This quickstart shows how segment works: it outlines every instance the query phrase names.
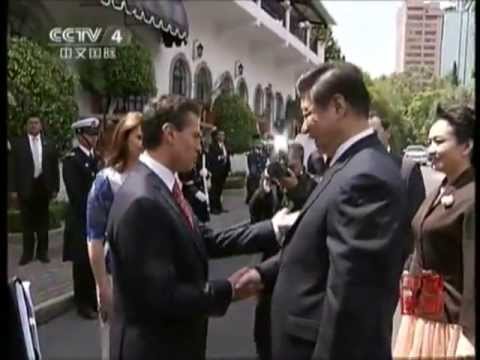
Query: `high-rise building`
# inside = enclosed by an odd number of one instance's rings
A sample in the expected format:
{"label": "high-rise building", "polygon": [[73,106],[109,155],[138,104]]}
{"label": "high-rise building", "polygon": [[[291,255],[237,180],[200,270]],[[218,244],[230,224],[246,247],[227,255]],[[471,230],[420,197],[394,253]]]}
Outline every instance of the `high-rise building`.
{"label": "high-rise building", "polygon": [[441,63],[441,77],[452,74],[455,68],[458,81],[459,84],[468,86],[474,82],[473,72],[475,60],[475,8],[472,2],[462,2],[453,7],[445,10],[442,42]]}
{"label": "high-rise building", "polygon": [[420,0],[407,0],[402,5],[397,14],[397,41],[396,72],[401,72],[421,66],[431,69],[432,73],[437,76],[440,75],[441,41],[442,37],[443,16],[443,12],[440,7],[439,3]]}

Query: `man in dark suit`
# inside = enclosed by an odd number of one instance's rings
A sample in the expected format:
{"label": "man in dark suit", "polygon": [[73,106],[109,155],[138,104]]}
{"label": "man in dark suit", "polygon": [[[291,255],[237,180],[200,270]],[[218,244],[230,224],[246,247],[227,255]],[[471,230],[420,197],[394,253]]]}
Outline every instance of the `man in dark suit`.
{"label": "man in dark suit", "polygon": [[223,131],[215,130],[212,134],[212,142],[209,148],[207,159],[207,167],[212,175],[211,179],[210,202],[211,214],[219,214],[227,211],[223,208],[222,199],[222,194],[226,179],[231,170],[230,158],[224,142],[225,140],[225,135]]}
{"label": "man in dark suit", "polygon": [[59,190],[59,168],[57,151],[54,145],[50,143],[49,139],[42,134],[42,123],[40,117],[32,116],[28,118],[26,126],[27,134],[15,140],[12,145],[11,162],[11,167],[13,178],[10,184],[13,197],[18,198],[23,226],[23,252],[19,264],[24,265],[33,260],[36,234],[37,238],[36,258],[44,263],[49,263],[48,250],[49,206],[49,202],[56,197]]}
{"label": "man in dark suit", "polygon": [[72,128],[75,132],[79,144],[63,159],[63,177],[69,202],[64,233],[63,261],[72,261],[74,293],[74,298],[78,314],[82,317],[88,319],[96,319],[97,307],[95,283],[91,267],[89,261],[86,236],[86,210],[88,194],[97,173],[99,160],[95,154],[94,149],[98,140],[99,120],[95,118],[85,118],[72,124]]}
{"label": "man in dark suit", "polygon": [[403,235],[406,224],[406,191],[397,166],[368,124],[370,98],[363,79],[361,70],[349,63],[326,63],[303,75],[296,85],[301,98],[302,110],[305,119],[303,129],[319,142],[329,161],[329,167],[322,179],[305,204],[299,217],[287,234],[280,253],[245,273],[237,284],[238,288],[264,285],[268,290],[273,287],[272,308],[272,358],[276,360],[285,359],[391,359],[391,324],[398,296],[398,283],[402,269],[402,256],[405,246]]}
{"label": "man in dark suit", "polygon": [[246,203],[248,204],[251,198],[254,193],[258,188],[260,184],[260,179],[266,167],[267,158],[261,142],[258,135],[254,139],[254,143],[252,148],[247,155],[247,162],[248,172],[246,182]]}
{"label": "man in dark suit", "polygon": [[[391,151],[390,142],[391,135],[390,130],[390,123],[372,111],[369,120],[369,124],[375,131],[380,140],[386,148],[401,170],[401,175],[406,184],[407,194],[407,218],[408,224],[410,224],[419,207],[425,198],[426,195],[424,182],[420,167],[417,163],[406,158],[403,158]],[[405,256],[405,260],[413,253],[413,238],[411,233],[407,238],[407,246]],[[405,267],[408,268],[408,263]]]}
{"label": "man in dark suit", "polygon": [[[288,147],[288,174],[277,179],[273,179],[269,176],[275,175],[267,173],[263,178],[260,187],[256,190],[251,199],[249,204],[251,220],[252,223],[271,218],[277,211],[283,207],[287,207],[290,211],[295,212],[301,209],[317,184],[313,177],[306,172],[303,165],[304,151],[302,144],[294,143]],[[271,322],[270,318],[271,304],[271,292],[265,291],[259,295],[257,305],[255,309],[254,334],[254,338],[258,355],[261,360],[268,360],[272,359],[271,345]],[[263,253],[262,257],[262,261],[278,253],[279,247],[277,247],[272,251]]]}
{"label": "man in dark suit", "polygon": [[208,281],[208,258],[267,251],[277,243],[274,227],[280,230],[276,218],[250,226],[246,224],[235,226],[221,232],[214,232],[204,226],[200,225],[182,194],[176,173],[188,171],[194,166],[200,145],[199,109],[195,102],[176,96],[162,96],[151,101],[144,114],[142,129],[145,152],[141,155],[139,161],[116,194],[111,210],[106,234],[111,249],[114,297],[114,311],[110,335],[110,359],[205,359],[208,317],[224,315],[232,299],[240,299],[251,294],[249,288],[234,292],[234,284],[245,269],[224,280]]}

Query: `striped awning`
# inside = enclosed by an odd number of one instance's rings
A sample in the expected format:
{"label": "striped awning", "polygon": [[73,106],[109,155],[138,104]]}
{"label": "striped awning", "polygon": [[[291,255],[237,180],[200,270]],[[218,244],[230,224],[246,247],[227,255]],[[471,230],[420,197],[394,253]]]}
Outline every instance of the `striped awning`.
{"label": "striped awning", "polygon": [[187,43],[189,32],[189,25],[186,11],[182,0],[99,0],[102,5],[106,7],[110,7],[118,11],[121,11],[128,16],[136,20],[136,22],[151,26],[161,32],[163,42],[166,47],[171,47],[174,43],[177,47]]}

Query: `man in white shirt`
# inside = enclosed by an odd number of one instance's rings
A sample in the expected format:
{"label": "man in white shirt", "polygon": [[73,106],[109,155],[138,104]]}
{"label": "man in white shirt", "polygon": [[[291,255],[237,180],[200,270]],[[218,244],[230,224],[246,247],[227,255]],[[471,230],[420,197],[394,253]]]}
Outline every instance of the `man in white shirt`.
{"label": "man in white shirt", "polygon": [[23,252],[19,265],[25,265],[33,260],[35,249],[35,234],[37,238],[36,258],[44,263],[49,263],[48,249],[49,207],[49,202],[56,197],[59,189],[59,176],[58,155],[55,147],[42,133],[42,123],[40,117],[32,116],[28,118],[26,126],[27,134],[15,140],[12,145],[11,156],[11,168],[12,174],[10,183],[12,196],[18,200],[21,214],[23,231]]}

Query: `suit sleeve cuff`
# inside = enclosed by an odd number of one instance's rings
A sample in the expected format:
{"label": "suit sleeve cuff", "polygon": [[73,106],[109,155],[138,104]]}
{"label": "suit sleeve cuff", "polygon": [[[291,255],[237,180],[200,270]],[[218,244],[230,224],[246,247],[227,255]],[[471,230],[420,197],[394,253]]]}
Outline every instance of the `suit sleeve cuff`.
{"label": "suit sleeve cuff", "polygon": [[224,316],[232,300],[234,290],[232,286],[228,280],[214,280],[208,282],[205,287],[204,291],[209,298],[209,304],[208,315],[215,317],[219,317]]}

